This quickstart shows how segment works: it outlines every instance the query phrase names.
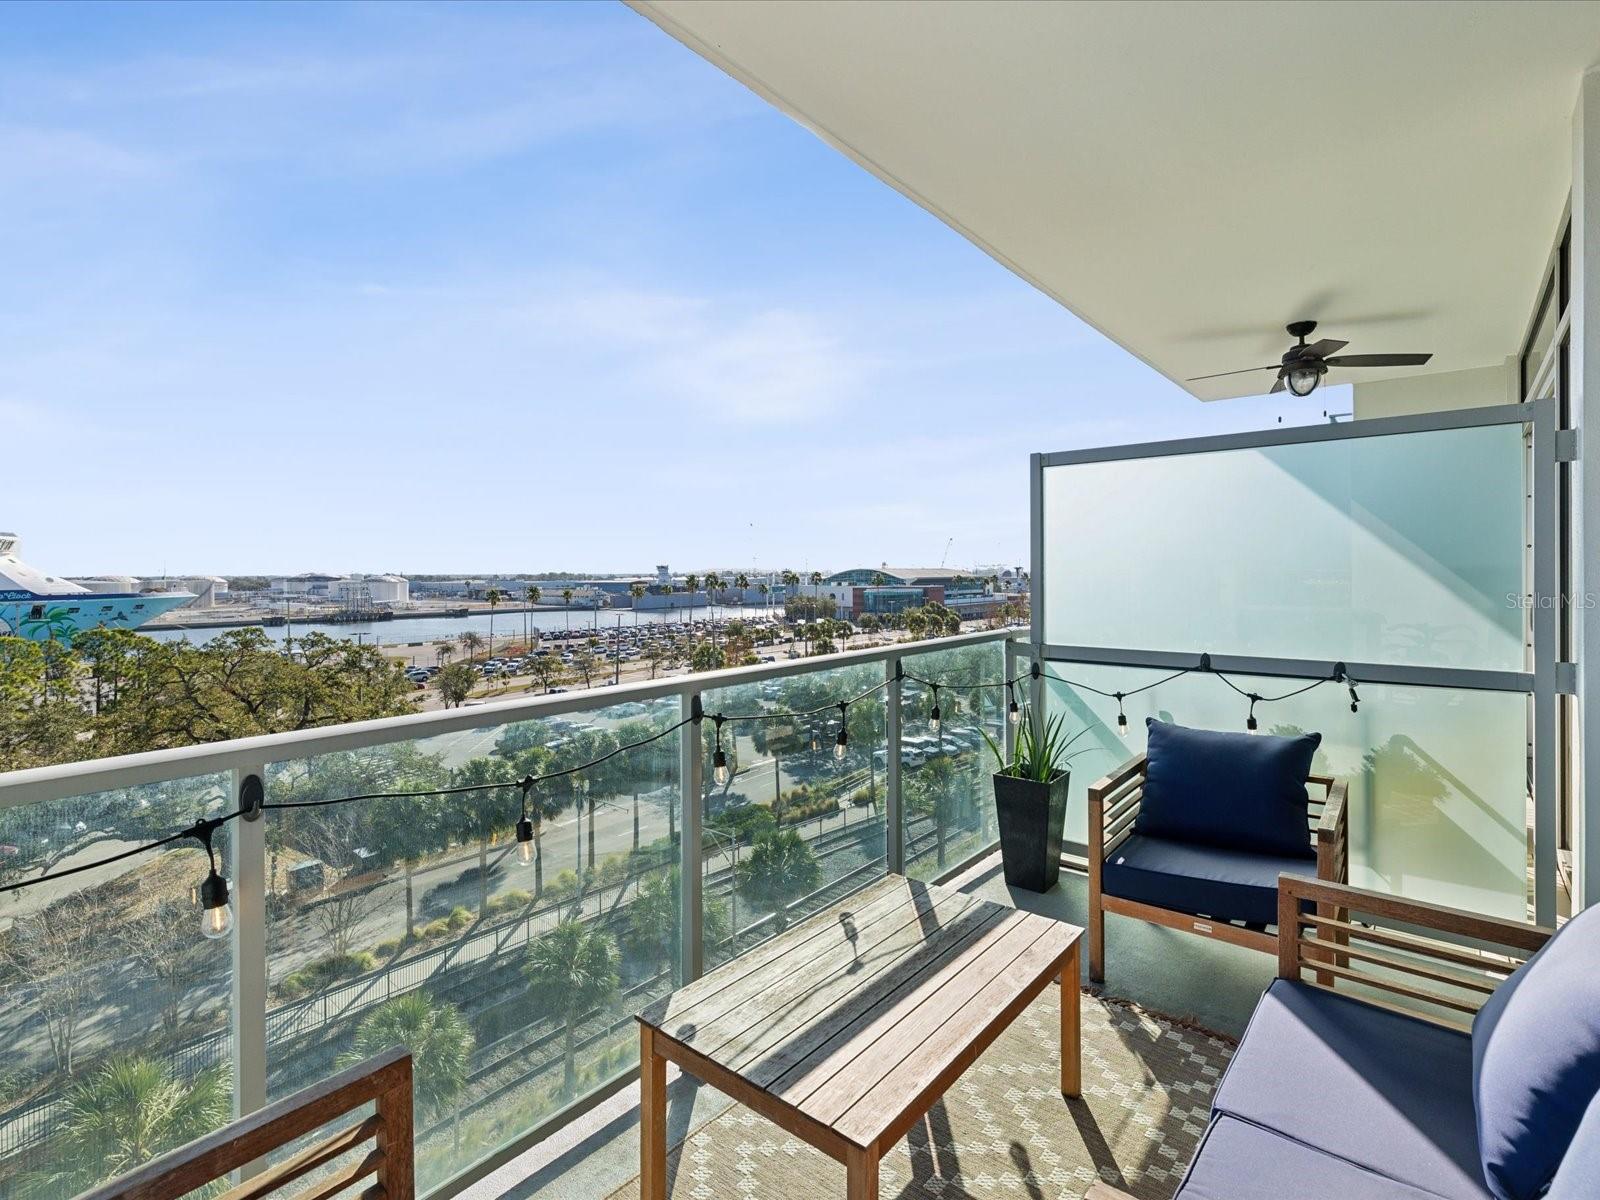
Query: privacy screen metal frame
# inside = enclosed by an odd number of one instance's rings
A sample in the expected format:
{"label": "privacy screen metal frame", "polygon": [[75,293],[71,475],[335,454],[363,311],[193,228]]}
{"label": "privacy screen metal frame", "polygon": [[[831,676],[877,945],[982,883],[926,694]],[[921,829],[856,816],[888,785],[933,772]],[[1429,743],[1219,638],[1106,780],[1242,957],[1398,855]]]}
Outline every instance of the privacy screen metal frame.
{"label": "privacy screen metal frame", "polygon": [[[1532,543],[1531,579],[1524,577],[1524,589],[1537,597],[1555,597],[1558,589],[1557,440],[1555,400],[1547,398],[1523,403],[1096,448],[1033,454],[1030,459],[1030,653],[1035,661],[1171,670],[1196,667],[1208,647],[1196,646],[1190,654],[1126,647],[1055,644],[1045,642],[1044,471],[1051,467],[1134,460],[1513,424],[1531,431]],[[1540,925],[1555,926],[1559,829],[1557,741],[1557,695],[1573,691],[1574,668],[1559,661],[1558,614],[1555,605],[1536,603],[1532,609],[1532,643],[1523,672],[1347,661],[1349,673],[1360,682],[1527,694],[1533,701],[1532,737],[1535,919]],[[1332,661],[1209,653],[1210,664],[1218,672],[1312,680],[1332,674]],[[1031,691],[1033,713],[1043,713],[1044,681],[1035,678]]]}

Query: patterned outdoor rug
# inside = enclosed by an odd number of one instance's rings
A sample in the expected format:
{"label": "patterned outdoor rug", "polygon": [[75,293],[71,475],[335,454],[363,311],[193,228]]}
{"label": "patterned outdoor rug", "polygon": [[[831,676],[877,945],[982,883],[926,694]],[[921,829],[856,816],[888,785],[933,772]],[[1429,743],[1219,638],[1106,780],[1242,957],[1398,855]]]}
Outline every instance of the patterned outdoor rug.
{"label": "patterned outdoor rug", "polygon": [[[1083,994],[1083,1099],[1068,1103],[1058,1091],[1059,988],[1049,987],[957,1082],[923,1122],[881,1160],[880,1193],[884,1200],[960,1200],[1015,1196],[1025,1200],[1076,1200],[1098,1179],[1114,1184],[1143,1200],[1170,1200],[1205,1128],[1211,1096],[1232,1053],[1233,1042],[1111,1000]],[[844,1167],[738,1104],[693,1131],[682,1145],[669,1148],[668,1173],[673,1200],[807,1200],[845,1195]],[[614,1200],[638,1198],[636,1178],[613,1194]]]}

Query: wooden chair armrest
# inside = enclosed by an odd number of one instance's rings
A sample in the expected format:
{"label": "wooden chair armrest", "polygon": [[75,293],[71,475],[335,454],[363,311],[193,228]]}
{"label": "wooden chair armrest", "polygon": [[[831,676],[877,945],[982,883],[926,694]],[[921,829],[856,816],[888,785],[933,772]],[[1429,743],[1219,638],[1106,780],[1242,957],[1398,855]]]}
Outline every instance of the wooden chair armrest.
{"label": "wooden chair armrest", "polygon": [[1089,787],[1088,794],[1091,801],[1103,800],[1105,796],[1137,774],[1141,774],[1147,769],[1147,753],[1141,752],[1119,766]]}
{"label": "wooden chair armrest", "polygon": [[1316,831],[1316,846],[1319,878],[1331,882],[1346,883],[1348,879],[1348,782],[1329,780],[1328,795]]}
{"label": "wooden chair armrest", "polygon": [[1136,1200],[1131,1194],[1101,1182],[1092,1185],[1084,1195],[1083,1200]]}
{"label": "wooden chair armrest", "polygon": [[[1147,755],[1141,752],[1089,787],[1087,797],[1088,848],[1092,875],[1104,857],[1107,849],[1107,798],[1143,774],[1147,767]],[[1137,797],[1125,804],[1123,796],[1114,796],[1110,806],[1114,820],[1126,824],[1124,818],[1137,811],[1139,801]]]}
{"label": "wooden chair armrest", "polygon": [[[1365,988],[1360,1000],[1459,1029],[1465,1027],[1461,1015],[1472,1016],[1499,983],[1552,936],[1551,929],[1303,876],[1284,874],[1279,877],[1278,912],[1278,976],[1299,981],[1305,971],[1314,972],[1317,986],[1332,987],[1342,980]],[[1406,1005],[1376,998],[1378,993],[1400,997]]]}

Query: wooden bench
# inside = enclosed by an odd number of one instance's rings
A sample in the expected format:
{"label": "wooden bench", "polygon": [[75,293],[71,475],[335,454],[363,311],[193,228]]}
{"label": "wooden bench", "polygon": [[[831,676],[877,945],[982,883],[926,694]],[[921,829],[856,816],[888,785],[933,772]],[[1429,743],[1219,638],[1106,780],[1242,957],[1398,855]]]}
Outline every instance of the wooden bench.
{"label": "wooden bench", "polygon": [[1064,1095],[1077,1096],[1080,1088],[1079,928],[941,887],[890,876],[648,1007],[638,1018],[641,1035],[641,1200],[664,1200],[666,1193],[666,1063],[670,1061],[846,1165],[848,1200],[877,1200],[879,1160],[1046,986],[1060,979],[1060,1087]]}
{"label": "wooden bench", "polygon": [[357,1194],[360,1200],[413,1200],[412,1060],[407,1049],[398,1046],[154,1159],[135,1170],[85,1193],[78,1200],[173,1200],[221,1179],[314,1131],[372,1102],[374,1113],[253,1174],[217,1196],[214,1200],[258,1200],[319,1171],[291,1200],[325,1200],[372,1176],[373,1182]]}

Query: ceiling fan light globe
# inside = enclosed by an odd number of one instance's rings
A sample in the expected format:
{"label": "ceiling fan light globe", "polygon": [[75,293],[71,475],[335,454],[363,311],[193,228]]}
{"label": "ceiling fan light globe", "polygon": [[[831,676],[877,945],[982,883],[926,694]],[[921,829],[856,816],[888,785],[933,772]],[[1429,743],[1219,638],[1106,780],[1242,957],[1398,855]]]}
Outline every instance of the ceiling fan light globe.
{"label": "ceiling fan light globe", "polygon": [[1286,373],[1286,384],[1291,393],[1298,397],[1308,397],[1319,385],[1322,372],[1317,366],[1290,367]]}

